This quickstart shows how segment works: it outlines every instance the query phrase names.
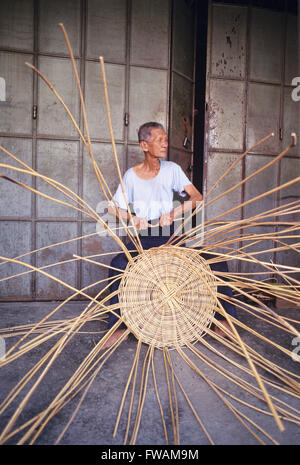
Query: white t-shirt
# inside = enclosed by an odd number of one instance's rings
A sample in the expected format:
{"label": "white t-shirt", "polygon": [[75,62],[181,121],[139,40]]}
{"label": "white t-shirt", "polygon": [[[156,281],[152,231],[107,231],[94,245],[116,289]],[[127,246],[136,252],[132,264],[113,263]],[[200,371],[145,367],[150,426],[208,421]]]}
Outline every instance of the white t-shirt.
{"label": "white t-shirt", "polygon": [[[173,208],[173,196],[175,191],[180,195],[184,195],[184,187],[192,183],[185,174],[179,165],[171,161],[160,160],[160,170],[157,176],[151,179],[147,180],[142,179],[136,175],[133,168],[128,169],[123,178],[124,187],[127,197],[128,203],[133,205],[133,210],[137,217],[144,218],[148,220],[158,219],[162,214],[169,213]],[[121,186],[120,184],[114,196],[118,208],[127,209]]]}

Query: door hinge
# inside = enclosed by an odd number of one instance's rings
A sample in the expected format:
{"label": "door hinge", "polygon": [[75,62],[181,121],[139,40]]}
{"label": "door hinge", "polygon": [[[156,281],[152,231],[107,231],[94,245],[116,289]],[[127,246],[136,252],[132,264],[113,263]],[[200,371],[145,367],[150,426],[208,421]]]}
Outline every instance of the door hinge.
{"label": "door hinge", "polygon": [[31,293],[32,297],[35,297],[36,289],[36,281],[34,278],[31,283]]}
{"label": "door hinge", "polygon": [[186,136],[185,135],[183,142],[183,146],[186,150],[187,149],[190,147],[190,141],[188,137]]}
{"label": "door hinge", "polygon": [[125,126],[128,126],[129,124],[129,114],[127,113],[125,113],[124,118],[124,122]]}
{"label": "door hinge", "polygon": [[37,119],[37,115],[38,109],[37,105],[33,105],[32,112],[32,117],[35,121]]}

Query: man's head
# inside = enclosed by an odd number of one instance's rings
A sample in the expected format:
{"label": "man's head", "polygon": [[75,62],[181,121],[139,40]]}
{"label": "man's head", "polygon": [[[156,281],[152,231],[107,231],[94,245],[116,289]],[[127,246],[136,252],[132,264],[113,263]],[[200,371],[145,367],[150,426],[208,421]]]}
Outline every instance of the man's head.
{"label": "man's head", "polygon": [[138,137],[140,145],[142,149],[145,153],[158,158],[164,158],[167,156],[168,142],[168,138],[164,128],[160,123],[154,122],[147,122],[140,126],[138,133]]}

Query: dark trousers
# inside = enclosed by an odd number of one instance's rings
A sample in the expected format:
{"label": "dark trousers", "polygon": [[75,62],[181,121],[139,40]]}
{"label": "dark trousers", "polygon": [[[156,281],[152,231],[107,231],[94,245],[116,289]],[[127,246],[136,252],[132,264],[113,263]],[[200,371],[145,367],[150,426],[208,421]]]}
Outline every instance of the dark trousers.
{"label": "dark trousers", "polygon": [[[174,231],[174,224],[168,229],[168,234],[164,235],[163,228],[157,228],[157,231],[152,230],[146,230],[139,236],[144,250],[147,250],[153,247],[159,247],[167,242]],[[122,270],[125,270],[128,263],[127,257],[123,252],[114,257],[111,263],[111,266]],[[231,303],[219,298],[221,304],[226,312],[235,318],[237,318],[236,307]],[[223,261],[210,264],[210,267],[213,271],[228,272],[227,261]],[[229,297],[232,297],[232,290],[229,286],[221,285],[217,289],[218,293],[222,294]],[[112,313],[109,314],[108,329],[109,329],[120,319]],[[119,284],[122,277],[121,275],[120,278],[116,279],[110,286],[110,292],[112,293],[118,290]],[[109,276],[113,282],[113,276],[120,274],[120,271],[109,269]],[[110,300],[110,304],[114,305],[118,303],[118,296],[116,293]],[[217,257],[215,255],[202,253],[201,256],[207,260]],[[217,312],[214,317],[218,320],[225,320],[224,316]],[[127,246],[128,250],[132,250],[136,249],[135,245],[131,242]],[[132,257],[136,256],[139,252],[132,252]],[[113,310],[116,314],[120,315],[120,310]],[[122,323],[119,328],[126,328],[126,326]],[[201,250],[201,246],[197,249]],[[156,233],[158,235],[152,235]]]}

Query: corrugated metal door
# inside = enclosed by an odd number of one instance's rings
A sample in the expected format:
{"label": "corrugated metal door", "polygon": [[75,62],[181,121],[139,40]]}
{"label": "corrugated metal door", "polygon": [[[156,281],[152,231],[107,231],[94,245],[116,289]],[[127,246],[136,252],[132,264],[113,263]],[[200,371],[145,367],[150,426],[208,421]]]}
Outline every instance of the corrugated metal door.
{"label": "corrugated metal door", "polygon": [[[0,111],[1,144],[8,150],[17,155],[22,161],[31,166],[33,162],[33,144],[32,133],[33,129],[32,114],[34,79],[32,72],[24,65],[25,61],[34,63],[34,24],[33,1],[23,2],[7,2],[0,2],[0,40],[1,44],[0,59],[1,94]],[[0,200],[1,230],[0,253],[5,256],[14,257],[29,251],[33,248],[34,224],[32,217],[33,213],[33,199],[30,193],[26,191],[21,192],[18,186],[2,181],[0,185]],[[28,274],[5,282],[0,282],[0,292],[4,299],[11,297],[30,299],[32,295],[32,276]],[[10,264],[0,267],[1,275],[4,276],[24,272],[23,267]],[[5,173],[16,179],[34,185],[34,181],[31,177],[20,174]],[[1,161],[11,164],[9,158],[1,154]],[[31,263],[32,257],[25,257],[24,261]]]}
{"label": "corrugated metal door", "polygon": [[[222,181],[214,195],[224,191],[258,169],[269,161],[291,142],[290,133],[294,131],[299,135],[299,102],[295,102],[291,97],[292,89],[292,77],[299,76],[297,36],[297,17],[294,12],[278,8],[273,10],[252,6],[249,0],[249,6],[225,5],[218,2],[210,2],[207,77],[206,143],[204,172],[207,191],[238,156],[242,152],[253,145],[270,132],[275,132],[275,137],[251,152],[241,164],[237,165],[232,173]],[[214,203],[206,213],[207,218],[211,218],[286,181],[300,173],[299,144],[278,164],[273,166],[241,187]],[[300,195],[293,187],[288,195],[286,191],[265,197],[261,200],[220,218],[226,220],[235,220],[248,217],[261,211],[270,209],[280,204],[282,197]],[[242,263],[241,270],[245,272],[257,272],[257,267],[248,263]],[[276,258],[272,251],[258,256],[268,262]],[[254,247],[256,251],[268,249],[271,243],[265,242]],[[271,227],[263,226],[261,232],[273,231]],[[295,253],[288,263],[292,265],[297,258]],[[238,263],[229,265],[237,270]]]}
{"label": "corrugated metal door", "polygon": [[[34,64],[48,77],[71,110],[81,129],[83,125],[78,93],[64,39],[58,24],[63,22],[70,38],[86,101],[89,127],[95,157],[113,192],[119,180],[112,162],[112,152],[106,115],[99,63],[99,55],[105,59],[113,126],[119,160],[123,172],[143,157],[137,142],[137,128],[146,120],[156,120],[169,127],[170,101],[174,101],[171,112],[171,133],[176,151],[171,151],[171,158],[181,160],[182,140],[176,140],[176,132],[184,117],[190,118],[187,127],[190,132],[193,92],[193,52],[191,48],[193,32],[191,28],[192,17],[190,8],[184,0],[77,0],[28,1],[14,0],[3,0],[0,5],[0,79],[1,90],[0,107],[0,134],[1,144],[39,172],[61,182],[84,198],[94,208],[104,198],[97,183],[89,157],[68,117],[47,86],[23,63],[27,61]],[[13,257],[35,249],[95,232],[95,223],[74,210],[39,197],[3,181],[0,185],[1,233],[0,254]],[[94,236],[80,241],[73,241],[30,255],[24,259],[63,280],[71,286],[81,288],[104,278],[107,272],[99,266],[71,260],[74,253],[82,256],[117,251],[117,246],[108,236],[104,239]],[[45,277],[28,273],[8,281],[0,281],[1,299],[61,299],[70,294],[69,290]],[[64,197],[38,179],[10,172],[9,175],[60,199]],[[0,265],[2,275],[24,272],[24,268],[8,265]],[[180,40],[179,30],[184,22],[185,41]],[[171,60],[172,21],[174,25],[173,46],[175,50]],[[192,140],[189,131],[190,141],[188,152],[191,158]],[[172,92],[170,97],[171,61],[172,65]],[[53,267],[48,266],[61,261],[65,263]],[[8,157],[1,153],[1,160],[7,161]],[[88,290],[95,294],[99,286]],[[186,55],[181,53],[183,47],[187,49]],[[104,260],[110,261],[112,256],[107,256]]]}

